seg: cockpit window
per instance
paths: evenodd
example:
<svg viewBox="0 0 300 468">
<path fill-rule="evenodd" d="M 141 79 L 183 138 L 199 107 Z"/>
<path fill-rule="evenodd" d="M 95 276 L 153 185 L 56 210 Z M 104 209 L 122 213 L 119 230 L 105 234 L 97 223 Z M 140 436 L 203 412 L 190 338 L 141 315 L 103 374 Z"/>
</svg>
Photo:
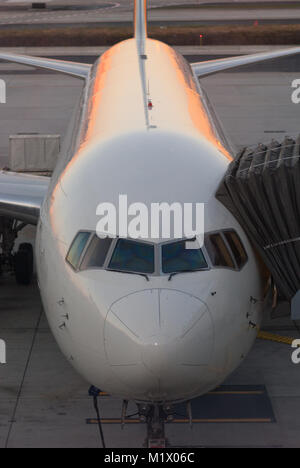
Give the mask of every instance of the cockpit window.
<svg viewBox="0 0 300 468">
<path fill-rule="evenodd" d="M 225 231 L 224 234 L 227 241 L 231 249 L 236 261 L 238 269 L 239 268 L 240 269 L 244 266 L 248 259 L 247 254 L 240 239 L 238 235 L 235 231 Z"/>
<path fill-rule="evenodd" d="M 83 252 L 92 233 L 83 231 L 78 233 L 73 242 L 69 251 L 66 259 L 71 266 L 75 269 L 77 269 Z"/>
<path fill-rule="evenodd" d="M 101 239 L 95 234 L 88 247 L 83 260 L 80 266 L 80 270 L 84 270 L 92 268 L 99 268 L 103 267 L 108 253 L 113 240 L 112 238 L 107 238 Z"/>
<path fill-rule="evenodd" d="M 221 234 L 211 234 L 206 236 L 205 242 L 205 246 L 207 250 L 211 260 L 212 264 L 217 267 L 225 267 L 235 269 L 234 261 L 229 251 Z"/>
<path fill-rule="evenodd" d="M 155 270 L 155 261 L 154 246 L 150 244 L 124 239 L 119 239 L 116 246 L 109 264 L 108 269 L 116 271 L 149 274 L 153 274 Z"/>
<path fill-rule="evenodd" d="M 165 245 L 162 246 L 162 269 L 163 273 L 169 274 L 178 272 L 193 271 L 197 271 L 209 268 L 206 261 L 201 249 L 186 249 L 186 240 L 177 242 Z"/>
</svg>

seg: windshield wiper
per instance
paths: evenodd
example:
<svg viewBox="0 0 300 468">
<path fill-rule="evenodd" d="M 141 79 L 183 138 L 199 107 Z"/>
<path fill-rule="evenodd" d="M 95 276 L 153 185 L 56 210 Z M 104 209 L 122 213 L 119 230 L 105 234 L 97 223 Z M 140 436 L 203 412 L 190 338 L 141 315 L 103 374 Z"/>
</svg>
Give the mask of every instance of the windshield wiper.
<svg viewBox="0 0 300 468">
<path fill-rule="evenodd" d="M 149 276 L 145 273 L 131 272 L 122 270 L 114 269 L 107 269 L 107 271 L 117 272 L 126 274 L 137 275 L 144 277 L 148 282 L 150 281 Z"/>
<path fill-rule="evenodd" d="M 169 277 L 168 281 L 171 281 L 173 277 L 179 274 L 183 273 L 198 272 L 203 270 L 201 269 L 185 269 L 187 270 L 182 270 L 175 272 L 171 273 Z"/>
</svg>

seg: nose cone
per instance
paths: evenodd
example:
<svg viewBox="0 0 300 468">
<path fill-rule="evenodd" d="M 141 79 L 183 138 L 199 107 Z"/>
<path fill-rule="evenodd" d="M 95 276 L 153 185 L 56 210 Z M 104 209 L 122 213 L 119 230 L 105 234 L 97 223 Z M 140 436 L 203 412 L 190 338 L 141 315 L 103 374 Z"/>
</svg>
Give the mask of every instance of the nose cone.
<svg viewBox="0 0 300 468">
<path fill-rule="evenodd" d="M 194 392 L 201 384 L 201 376 L 209 364 L 212 355 L 214 344 L 214 331 L 212 319 L 207 305 L 199 299 L 195 297 L 180 291 L 163 289 L 155 289 L 138 292 L 127 296 L 114 303 L 111 307 L 106 320 L 105 329 L 105 347 L 108 361 L 122 384 L 128 388 L 133 393 L 132 398 L 147 400 L 164 400 L 186 398 Z"/>
</svg>

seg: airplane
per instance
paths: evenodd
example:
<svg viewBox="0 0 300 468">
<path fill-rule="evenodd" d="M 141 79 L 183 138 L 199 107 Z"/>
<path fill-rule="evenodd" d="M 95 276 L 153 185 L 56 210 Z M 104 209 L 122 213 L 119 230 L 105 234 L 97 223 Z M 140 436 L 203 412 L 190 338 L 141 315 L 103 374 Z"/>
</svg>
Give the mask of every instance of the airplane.
<svg viewBox="0 0 300 468">
<path fill-rule="evenodd" d="M 199 79 L 230 69 L 300 53 L 300 47 L 245 56 L 206 61 L 190 65 L 179 53 L 164 43 L 147 37 L 147 0 L 135 0 L 134 37 L 110 48 L 93 65 L 0 53 L 1 60 L 52 70 L 83 80 L 84 88 L 80 105 L 76 108 L 55 170 L 51 178 L 1 171 L 0 176 L 0 216 L 7 221 L 2 235 L 9 240 L 9 253 L 13 247 L 13 239 L 26 224 L 36 225 L 35 257 L 39 289 L 50 327 L 62 352 L 79 374 L 96 387 L 125 401 L 135 401 L 143 408 L 162 408 L 203 395 L 221 384 L 244 360 L 254 343 L 270 291 L 270 281 L 263 274 L 260 262 L 246 234 L 236 219 L 214 196 L 234 155 L 233 148 L 201 87 Z M 116 203 L 120 194 L 126 194 L 131 202 L 142 202 L 149 207 L 152 202 L 200 202 L 205 204 L 205 244 L 186 255 L 183 246 L 185 239 L 160 239 L 100 238 L 96 235 L 97 207 L 100 201 Z M 31 247 L 23 246 L 19 252 L 19 281 L 26 283 L 32 260 Z"/>
</svg>

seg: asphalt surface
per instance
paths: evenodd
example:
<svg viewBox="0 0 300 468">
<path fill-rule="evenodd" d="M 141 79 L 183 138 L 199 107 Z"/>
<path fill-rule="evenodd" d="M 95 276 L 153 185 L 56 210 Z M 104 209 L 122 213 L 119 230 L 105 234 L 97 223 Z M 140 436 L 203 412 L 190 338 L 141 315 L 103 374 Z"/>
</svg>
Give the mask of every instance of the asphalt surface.
<svg viewBox="0 0 300 468">
<path fill-rule="evenodd" d="M 57 0 L 48 1 L 46 10 L 37 10 L 30 8 L 31 2 L 16 2 L 7 0 L 0 6 L 0 25 L 35 25 L 40 24 L 44 26 L 56 24 L 71 25 L 100 23 L 127 24 L 132 21 L 132 0 L 123 0 L 107 2 L 94 0 L 83 3 L 76 0 L 63 1 Z M 158 24 L 163 24 L 189 22 L 200 24 L 250 24 L 257 20 L 263 23 L 298 23 L 300 19 L 300 8 L 290 8 L 287 1 L 285 8 L 283 1 L 280 8 L 269 8 L 268 2 L 260 3 L 259 8 L 232 8 L 221 1 L 218 8 L 192 8 L 191 5 L 195 5 L 195 0 L 154 0 L 149 3 L 149 21 Z M 210 0 L 202 3 L 215 3 Z M 263 7 L 265 3 L 267 7 Z"/>
</svg>

